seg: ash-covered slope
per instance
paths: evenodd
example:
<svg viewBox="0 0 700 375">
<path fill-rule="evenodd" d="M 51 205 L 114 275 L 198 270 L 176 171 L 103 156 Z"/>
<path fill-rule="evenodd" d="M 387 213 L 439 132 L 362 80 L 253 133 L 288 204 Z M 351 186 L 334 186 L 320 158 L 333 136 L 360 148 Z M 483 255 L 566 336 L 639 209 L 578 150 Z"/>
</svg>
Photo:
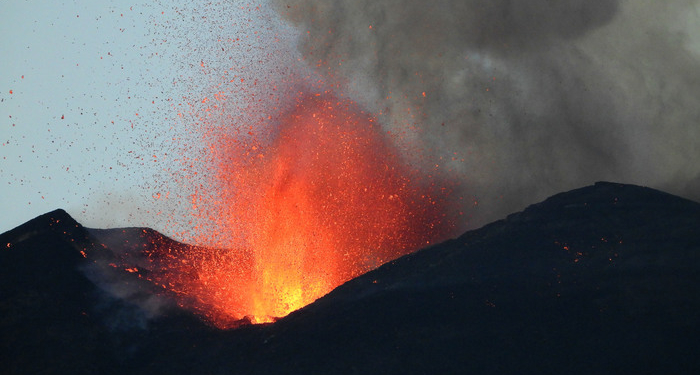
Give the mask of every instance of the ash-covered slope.
<svg viewBox="0 0 700 375">
<path fill-rule="evenodd" d="M 608 183 L 598 184 L 558 195 L 456 239 L 401 258 L 346 283 L 322 299 L 268 328 L 270 335 L 266 351 L 288 354 L 288 366 L 302 373 L 318 369 L 319 363 L 303 353 L 313 352 L 323 359 L 323 372 L 353 372 L 342 369 L 358 368 L 358 373 L 564 373 L 568 374 L 639 373 L 693 373 L 700 370 L 700 314 L 700 204 L 648 188 Z M 275 370 L 259 363 L 271 374 Z"/>
<path fill-rule="evenodd" d="M 175 300 L 146 279 L 119 267 L 126 260 L 138 258 L 156 243 L 182 251 L 187 245 L 178 243 L 152 230 L 144 228 L 129 228 L 102 230 L 84 228 L 64 211 L 59 209 L 43 215 L 0 235 L 0 363 L 3 374 L 83 374 L 162 373 L 193 373 L 197 360 L 190 355 L 201 336 L 216 335 L 216 330 L 206 325 L 193 314 L 178 307 Z M 157 370 L 148 370 L 157 363 Z"/>
<path fill-rule="evenodd" d="M 95 369 L 95 359 L 109 364 L 109 354 L 100 345 L 90 346 L 69 346 L 73 343 L 101 341 L 107 333 L 85 312 L 95 288 L 77 268 L 83 258 L 73 244 L 85 241 L 87 235 L 83 228 L 61 209 L 36 218 L 0 236 L 0 328 L 0 362 L 7 373 L 39 373 L 50 368 L 59 373 L 63 369 L 67 370 L 76 368 Z"/>
<path fill-rule="evenodd" d="M 700 318 L 700 204 L 648 188 L 610 183 L 599 184 L 557 195 L 518 213 L 442 244 L 405 256 L 344 284 L 325 297 L 273 324 L 219 332 L 206 326 L 175 306 L 166 306 L 158 316 L 147 317 L 145 324 L 125 324 L 139 317 L 138 306 L 107 299 L 95 276 L 86 272 L 80 250 L 101 246 L 94 237 L 62 212 L 47 214 L 0 236 L 0 245 L 11 244 L 0 253 L 0 329 L 3 366 L 15 373 L 111 373 L 272 373 L 396 373 L 407 374 L 440 373 L 557 373 L 580 374 L 697 373 L 700 369 Z M 156 291 L 134 276 L 135 295 L 146 298 Z M 114 326 L 111 319 L 118 311 L 133 311 L 122 316 L 126 323 Z M 58 230 L 51 218 L 59 214 L 69 230 Z M 30 273 L 40 273 L 39 281 L 27 280 Z"/>
</svg>

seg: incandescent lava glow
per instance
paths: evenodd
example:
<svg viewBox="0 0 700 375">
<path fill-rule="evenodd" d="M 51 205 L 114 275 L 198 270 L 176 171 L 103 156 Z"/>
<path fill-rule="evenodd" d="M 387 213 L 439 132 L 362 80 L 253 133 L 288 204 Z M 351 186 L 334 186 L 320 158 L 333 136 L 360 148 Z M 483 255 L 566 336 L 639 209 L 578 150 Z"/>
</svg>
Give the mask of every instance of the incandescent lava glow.
<svg viewBox="0 0 700 375">
<path fill-rule="evenodd" d="M 346 281 L 400 256 L 413 251 L 449 234 L 451 225 L 445 217 L 444 189 L 405 163 L 388 136 L 370 115 L 362 112 L 355 103 L 332 96 L 306 95 L 289 111 L 281 117 L 269 142 L 256 144 L 222 135 L 216 137 L 212 145 L 215 174 L 214 192 L 199 200 L 217 199 L 219 224 L 239 239 L 239 249 L 191 256 L 197 275 L 186 285 L 177 286 L 187 294 L 192 294 L 210 321 L 217 326 L 226 327 L 233 321 L 247 316 L 254 322 L 270 322 L 312 302 Z"/>
</svg>

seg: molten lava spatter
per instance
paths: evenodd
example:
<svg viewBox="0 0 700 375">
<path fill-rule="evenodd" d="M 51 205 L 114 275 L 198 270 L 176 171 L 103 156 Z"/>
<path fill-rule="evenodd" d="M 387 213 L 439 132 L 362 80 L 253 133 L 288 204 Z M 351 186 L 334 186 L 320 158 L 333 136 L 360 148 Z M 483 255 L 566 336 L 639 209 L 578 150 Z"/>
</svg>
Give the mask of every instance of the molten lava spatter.
<svg viewBox="0 0 700 375">
<path fill-rule="evenodd" d="M 215 200 L 214 205 L 220 208 L 218 224 L 238 238 L 239 250 L 219 251 L 207 254 L 191 253 L 188 260 L 179 259 L 197 276 L 187 281 L 170 282 L 195 299 L 198 306 L 209 306 L 206 315 L 216 325 L 225 327 L 231 320 L 248 316 L 253 322 L 267 322 L 309 304 L 342 283 L 397 257 L 415 250 L 447 235 L 451 227 L 444 213 L 444 193 L 403 163 L 401 158 L 372 116 L 364 113 L 352 102 L 331 97 L 304 96 L 293 109 L 280 119 L 271 142 L 254 144 L 222 135 L 213 142 L 215 176 L 214 193 L 197 197 L 199 201 Z"/>
<path fill-rule="evenodd" d="M 345 281 L 422 245 L 428 240 L 444 234 L 442 206 L 436 202 L 433 193 L 421 188 L 421 181 L 413 181 L 412 173 L 407 169 L 371 117 L 362 113 L 351 102 L 308 97 L 282 120 L 277 138 L 268 151 L 246 174 L 251 191 L 236 203 L 236 213 L 245 217 L 243 221 L 255 259 L 255 285 L 251 303 L 251 312 L 254 317 L 282 316 L 311 302 Z M 225 181 L 230 174 L 221 176 Z"/>
</svg>

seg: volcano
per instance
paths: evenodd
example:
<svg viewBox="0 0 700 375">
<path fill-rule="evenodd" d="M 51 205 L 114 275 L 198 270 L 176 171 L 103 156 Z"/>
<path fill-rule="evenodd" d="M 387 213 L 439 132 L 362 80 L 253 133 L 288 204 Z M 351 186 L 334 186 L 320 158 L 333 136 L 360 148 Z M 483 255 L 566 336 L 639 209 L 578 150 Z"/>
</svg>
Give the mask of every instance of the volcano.
<svg viewBox="0 0 700 375">
<path fill-rule="evenodd" d="M 85 373 L 180 374 L 239 374 L 320 373 L 349 374 L 508 373 L 531 374 L 552 373 L 582 374 L 697 373 L 700 369 L 700 318 L 700 204 L 650 188 L 615 183 L 602 182 L 550 197 L 517 213 L 446 242 L 400 257 L 341 285 L 327 295 L 273 323 L 253 324 L 244 318 L 224 330 L 208 324 L 195 296 L 179 293 L 177 285 L 160 285 L 155 275 L 164 261 L 187 251 L 209 251 L 214 258 L 217 250 L 187 246 L 148 228 L 92 229 L 82 226 L 62 210 L 52 211 L 0 235 L 0 362 L 6 374 L 81 374 Z M 198 277 L 195 268 L 183 267 L 175 281 Z"/>
</svg>

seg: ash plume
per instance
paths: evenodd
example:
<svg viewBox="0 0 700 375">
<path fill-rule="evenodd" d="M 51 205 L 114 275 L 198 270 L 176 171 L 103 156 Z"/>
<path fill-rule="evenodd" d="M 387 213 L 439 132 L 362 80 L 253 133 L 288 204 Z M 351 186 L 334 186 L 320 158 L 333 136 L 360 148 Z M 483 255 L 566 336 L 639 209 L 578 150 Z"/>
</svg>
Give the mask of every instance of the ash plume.
<svg viewBox="0 0 700 375">
<path fill-rule="evenodd" d="M 143 239 L 144 229 L 137 228 L 113 229 L 85 229 L 101 245 L 90 251 L 90 262 L 83 265 L 80 269 L 86 277 L 96 285 L 101 292 L 95 296 L 97 302 L 94 310 L 102 319 L 107 327 L 112 330 L 119 330 L 148 329 L 148 322 L 159 317 L 175 307 L 175 301 L 165 296 L 147 280 L 125 271 L 123 262 L 124 258 L 129 258 L 129 264 L 136 269 L 147 270 L 150 266 L 148 261 L 139 251 L 144 243 Z"/>
<path fill-rule="evenodd" d="M 420 145 L 421 153 L 412 152 L 414 163 L 430 166 L 440 164 L 464 184 L 463 195 L 477 199 L 480 208 L 471 213 L 471 226 L 485 223 L 553 193 L 600 180 L 614 180 L 658 187 L 696 200 L 700 199 L 700 104 L 700 50 L 697 44 L 699 1 L 677 0 L 668 2 L 608 0 L 450 1 L 278 1 L 278 12 L 300 30 L 299 50 L 329 80 L 346 84 L 353 98 L 379 115 L 386 129 L 410 129 L 408 143 Z"/>
</svg>

